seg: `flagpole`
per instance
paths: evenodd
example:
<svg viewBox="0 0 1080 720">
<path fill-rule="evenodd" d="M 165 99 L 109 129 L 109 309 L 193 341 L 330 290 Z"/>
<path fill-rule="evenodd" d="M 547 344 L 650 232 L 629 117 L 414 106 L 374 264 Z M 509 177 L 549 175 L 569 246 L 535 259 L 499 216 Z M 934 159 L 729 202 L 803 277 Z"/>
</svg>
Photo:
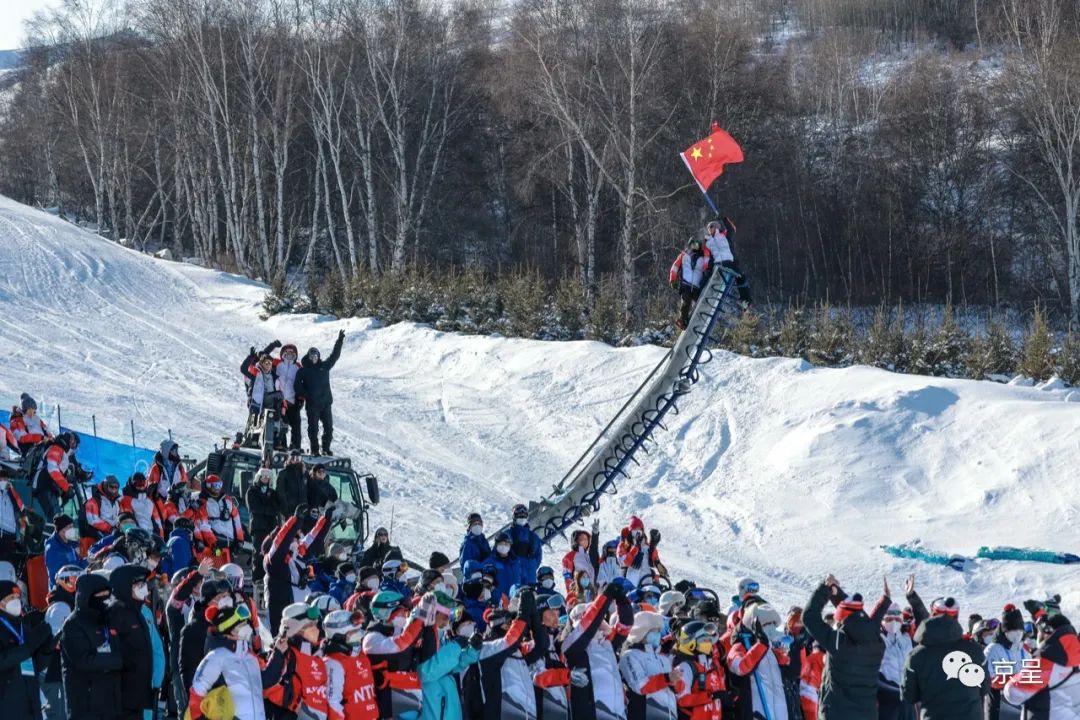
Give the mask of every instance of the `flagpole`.
<svg viewBox="0 0 1080 720">
<path fill-rule="evenodd" d="M 708 193 L 706 189 L 702 188 L 702 191 L 706 201 L 716 217 L 718 218 L 720 217 L 720 213 L 716 205 L 711 198 Z"/>
<path fill-rule="evenodd" d="M 716 217 L 720 216 L 719 210 L 709 195 L 707 188 L 702 186 L 695 176 L 689 161 L 686 156 L 685 152 L 678 154 L 684 163 L 694 180 L 695 185 L 697 186 L 702 193 L 706 201 Z"/>
</svg>

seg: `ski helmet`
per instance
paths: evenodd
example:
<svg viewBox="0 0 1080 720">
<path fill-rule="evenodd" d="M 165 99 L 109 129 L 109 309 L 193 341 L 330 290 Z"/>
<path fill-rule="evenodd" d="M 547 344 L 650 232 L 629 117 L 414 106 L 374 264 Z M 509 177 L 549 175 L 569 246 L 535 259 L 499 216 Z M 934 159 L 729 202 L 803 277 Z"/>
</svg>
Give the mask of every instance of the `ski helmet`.
<svg viewBox="0 0 1080 720">
<path fill-rule="evenodd" d="M 223 483 L 220 477 L 216 474 L 210 474 L 206 476 L 204 485 L 209 493 L 214 496 L 220 494 L 223 488 Z"/>
<path fill-rule="evenodd" d="M 334 610 L 326 615 L 323 621 L 323 628 L 326 638 L 344 643 L 348 643 L 349 636 L 355 633 L 363 633 L 365 619 L 363 613 L 358 611 Z"/>
<path fill-rule="evenodd" d="M 227 563 L 221 567 L 221 571 L 225 574 L 227 581 L 234 591 L 240 591 L 243 587 L 245 578 L 243 569 L 238 565 L 234 563 Z"/>
<path fill-rule="evenodd" d="M 375 595 L 371 603 L 371 611 L 373 618 L 380 622 L 387 622 L 394 610 L 402 606 L 404 598 L 401 594 L 393 591 L 381 591 Z"/>
<path fill-rule="evenodd" d="M 291 638 L 308 626 L 316 624 L 320 616 L 320 611 L 316 608 L 307 605 L 303 603 L 292 603 L 283 609 L 281 621 L 281 628 L 287 638 Z"/>
<path fill-rule="evenodd" d="M 658 609 L 661 614 L 670 617 L 674 616 L 686 603 L 686 599 L 684 594 L 676 590 L 670 590 L 663 593 L 660 597 L 658 605 Z"/>
<path fill-rule="evenodd" d="M 528 518 L 528 511 L 527 507 L 523 504 L 518 504 L 513 507 L 512 514 L 513 519 Z"/>
<path fill-rule="evenodd" d="M 321 593 L 309 594 L 305 599 L 307 604 L 317 609 L 324 616 L 329 613 L 341 609 L 340 603 L 337 599 L 330 595 Z"/>
<path fill-rule="evenodd" d="M 55 580 L 56 584 L 68 592 L 75 592 L 75 587 L 78 577 L 83 574 L 83 569 L 76 565 L 65 565 L 58 570 L 55 576 Z"/>
</svg>

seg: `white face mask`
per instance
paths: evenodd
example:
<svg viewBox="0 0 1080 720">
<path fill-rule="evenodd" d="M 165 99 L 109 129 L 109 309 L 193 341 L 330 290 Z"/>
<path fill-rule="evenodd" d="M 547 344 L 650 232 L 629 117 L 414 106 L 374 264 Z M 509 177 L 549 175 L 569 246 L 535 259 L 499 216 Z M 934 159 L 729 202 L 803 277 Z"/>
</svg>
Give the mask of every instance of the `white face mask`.
<svg viewBox="0 0 1080 720">
<path fill-rule="evenodd" d="M 1005 631 L 1005 636 L 1012 645 L 1017 645 L 1021 643 L 1024 637 L 1024 630 L 1011 630 L 1006 632 Z"/>
<path fill-rule="evenodd" d="M 339 561 L 340 562 L 344 562 L 347 558 L 348 557 L 347 553 L 341 553 L 336 555 L 335 554 L 335 559 Z"/>
<path fill-rule="evenodd" d="M 527 518 L 516 518 L 514 521 L 515 525 L 520 526 L 525 526 L 529 523 Z"/>
<path fill-rule="evenodd" d="M 900 629 L 901 623 L 897 621 L 890 621 L 884 623 L 884 628 L 888 634 L 896 634 Z"/>
<path fill-rule="evenodd" d="M 485 602 L 489 601 L 492 594 L 490 589 L 485 588 L 480 595 L 480 599 Z"/>
<path fill-rule="evenodd" d="M 253 628 L 249 625 L 246 624 L 237 629 L 237 641 L 246 642 L 250 640 L 253 634 Z"/>
<path fill-rule="evenodd" d="M 983 644 L 989 646 L 994 642 L 994 638 L 992 634 L 986 634 L 983 638 Z"/>
<path fill-rule="evenodd" d="M 546 589 L 552 589 L 554 586 L 554 579 L 547 578 L 542 581 L 541 585 Z"/>
<path fill-rule="evenodd" d="M 459 626 L 456 634 L 460 637 L 470 637 L 475 631 L 476 627 L 474 623 L 468 622 Z"/>
<path fill-rule="evenodd" d="M 473 535 L 477 536 L 482 535 L 484 530 L 482 525 L 474 525 L 470 527 L 469 532 Z"/>
<path fill-rule="evenodd" d="M 145 565 L 148 569 L 152 571 L 156 569 L 159 565 L 159 561 L 155 559 L 146 559 Z"/>
<path fill-rule="evenodd" d="M 79 534 L 78 530 L 74 527 L 69 527 L 64 529 L 64 538 L 69 541 L 77 541 L 79 538 Z"/>
<path fill-rule="evenodd" d="M 132 587 L 132 597 L 138 601 L 142 601 L 146 599 L 149 592 L 148 587 L 144 584 L 140 584 Z"/>
<path fill-rule="evenodd" d="M 440 582 L 435 585 L 432 589 L 433 592 L 438 592 L 447 593 L 447 587 L 444 582 Z"/>
<path fill-rule="evenodd" d="M 362 629 L 349 633 L 346 637 L 346 643 L 353 647 L 361 646 L 365 631 Z"/>
<path fill-rule="evenodd" d="M 22 613 L 22 602 L 17 598 L 13 598 L 3 605 L 4 612 L 12 616 L 20 616 Z"/>
<path fill-rule="evenodd" d="M 347 574 L 345 577 L 346 582 L 352 584 L 350 583 L 355 583 L 356 579 L 356 575 L 354 574 Z"/>
<path fill-rule="evenodd" d="M 503 555 L 507 555 L 510 550 L 510 546 L 504 543 L 496 545 L 496 550 L 498 554 Z"/>
<path fill-rule="evenodd" d="M 404 615 L 399 615 L 394 617 L 391 621 L 392 626 L 395 628 L 400 629 L 405 627 L 408 618 Z"/>
<path fill-rule="evenodd" d="M 0 480 L 0 491 L 7 491 L 10 486 L 10 482 L 7 480 Z"/>
<path fill-rule="evenodd" d="M 372 577 L 365 581 L 365 585 L 368 589 L 373 590 L 377 590 L 380 585 L 378 578 Z"/>
<path fill-rule="evenodd" d="M 216 605 L 220 609 L 233 608 L 233 599 L 227 596 L 217 601 Z"/>
</svg>

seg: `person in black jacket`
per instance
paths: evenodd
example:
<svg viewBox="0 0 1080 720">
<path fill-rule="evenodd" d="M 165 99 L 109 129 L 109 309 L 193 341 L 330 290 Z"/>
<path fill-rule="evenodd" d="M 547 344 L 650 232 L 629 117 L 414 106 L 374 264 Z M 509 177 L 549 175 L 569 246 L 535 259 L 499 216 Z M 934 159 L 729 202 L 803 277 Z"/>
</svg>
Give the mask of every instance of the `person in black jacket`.
<svg viewBox="0 0 1080 720">
<path fill-rule="evenodd" d="M 400 550 L 394 546 L 390 545 L 388 530 L 384 527 L 378 527 L 374 534 L 373 544 L 365 549 L 358 564 L 361 566 L 367 566 L 381 568 L 388 554 L 392 551 L 397 551 L 400 555 Z"/>
<path fill-rule="evenodd" d="M 306 587 L 306 563 L 312 548 L 320 546 L 329 530 L 332 521 L 333 507 L 329 508 L 308 536 L 301 538 L 299 534 L 299 523 L 309 510 L 306 505 L 300 505 L 275 534 L 264 541 L 264 558 L 266 598 L 271 634 L 279 631 L 282 613 L 285 607 L 297 601 L 295 589 L 303 592 Z"/>
<path fill-rule="evenodd" d="M 107 619 L 107 603 L 111 595 L 109 580 L 97 574 L 87 574 L 79 577 L 76 584 L 76 609 L 64 624 L 60 643 L 64 690 L 66 701 L 66 717 L 70 720 L 113 720 L 120 717 L 122 700 L 121 681 L 123 658 L 120 637 L 112 634 Z"/>
<path fill-rule="evenodd" d="M 990 678 L 985 669 L 985 657 L 982 647 L 972 640 L 964 638 L 964 632 L 959 621 L 959 604 L 952 598 L 939 598 L 931 604 L 930 617 L 919 625 L 914 638 L 917 647 L 908 657 L 904 672 L 901 689 L 904 700 L 912 704 L 920 703 L 922 720 L 981 720 L 983 716 L 983 697 L 988 691 Z"/>
<path fill-rule="evenodd" d="M 278 512 L 283 517 L 288 517 L 294 514 L 298 505 L 307 504 L 307 488 L 305 470 L 300 451 L 294 450 L 289 453 L 285 466 L 278 474 L 275 487 L 279 505 Z"/>
<path fill-rule="evenodd" d="M 849 598 L 844 594 L 835 578 L 830 574 L 811 596 L 803 614 L 804 627 L 826 653 L 824 672 L 820 689 L 819 716 L 831 720 L 872 720 L 878 717 L 877 706 L 878 672 L 884 652 L 884 645 L 880 635 L 880 625 L 891 603 L 887 583 L 882 597 L 869 615 L 863 611 L 862 597 L 857 594 Z M 837 606 L 835 616 L 837 624 L 835 628 L 826 624 L 822 617 L 823 608 L 830 597 Z"/>
<path fill-rule="evenodd" d="M 335 489 L 330 483 L 327 477 L 326 467 L 321 464 L 317 464 L 312 467 L 307 480 L 307 504 L 313 508 L 323 509 L 328 502 L 337 502 L 338 495 Z"/>
<path fill-rule="evenodd" d="M 264 572 L 261 550 L 264 541 L 274 528 L 278 526 L 281 513 L 281 504 L 278 492 L 270 483 L 271 476 L 269 468 L 260 468 L 256 481 L 247 491 L 245 498 L 249 514 L 249 530 L 254 549 L 251 560 L 252 564 L 252 578 L 257 598 L 261 597 Z"/>
<path fill-rule="evenodd" d="M 198 600 L 193 604 L 190 618 L 180 632 L 178 665 L 185 698 L 190 688 L 198 665 L 206 653 L 206 641 L 210 628 L 210 624 L 205 617 L 207 609 L 211 607 L 229 607 L 232 602 L 231 588 L 227 581 L 205 578 L 202 583 Z"/>
<path fill-rule="evenodd" d="M 114 569 L 109 579 L 115 602 L 109 607 L 108 622 L 111 630 L 119 636 L 124 663 L 121 677 L 122 697 L 121 717 L 133 720 L 142 720 L 145 711 L 154 709 L 156 705 L 156 687 L 160 687 L 161 678 L 164 673 L 165 658 L 163 652 L 160 658 L 155 658 L 155 648 L 162 650 L 156 626 L 148 622 L 142 610 L 148 595 L 146 582 L 149 572 L 145 567 L 128 564 Z"/>
<path fill-rule="evenodd" d="M 307 427 L 312 456 L 320 456 L 319 433 L 319 422 L 323 424 L 322 447 L 322 455 L 330 456 L 333 436 L 333 422 L 331 406 L 333 401 L 329 377 L 329 373 L 339 359 L 345 335 L 343 330 L 340 331 L 330 356 L 323 361 L 318 349 L 314 347 L 310 348 L 304 359 L 302 368 L 298 371 L 294 385 L 297 398 L 301 398 L 306 402 Z"/>
<path fill-rule="evenodd" d="M 174 701 L 178 701 L 177 706 L 181 712 L 176 713 L 178 717 L 182 715 L 183 704 L 188 696 L 188 688 L 183 683 L 180 667 L 181 634 L 186 624 L 185 611 L 191 603 L 191 598 L 197 591 L 201 593 L 201 584 L 209 574 L 212 567 L 210 558 L 202 560 L 197 570 L 182 569 L 175 572 L 172 581 L 173 589 L 165 607 L 169 652 L 168 660 Z"/>
<path fill-rule="evenodd" d="M 15 582 L 0 580 L 0 699 L 3 703 L 3 717 L 15 720 L 35 720 L 41 717 L 41 705 L 38 675 L 47 666 L 53 638 L 51 628 L 42 618 L 34 625 L 23 615 L 21 591 Z"/>
</svg>

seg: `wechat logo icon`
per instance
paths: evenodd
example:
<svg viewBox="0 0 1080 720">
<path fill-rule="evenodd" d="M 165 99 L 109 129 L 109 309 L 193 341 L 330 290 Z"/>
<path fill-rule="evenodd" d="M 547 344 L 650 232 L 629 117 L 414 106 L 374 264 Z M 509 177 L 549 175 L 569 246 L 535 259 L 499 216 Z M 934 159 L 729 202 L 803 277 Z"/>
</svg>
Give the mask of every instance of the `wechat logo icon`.
<svg viewBox="0 0 1080 720">
<path fill-rule="evenodd" d="M 974 664 L 970 655 L 962 651 L 952 651 L 944 657 L 942 663 L 942 669 L 949 680 L 958 680 L 967 687 L 976 688 L 981 686 L 985 678 L 985 672 L 982 666 Z"/>
</svg>

